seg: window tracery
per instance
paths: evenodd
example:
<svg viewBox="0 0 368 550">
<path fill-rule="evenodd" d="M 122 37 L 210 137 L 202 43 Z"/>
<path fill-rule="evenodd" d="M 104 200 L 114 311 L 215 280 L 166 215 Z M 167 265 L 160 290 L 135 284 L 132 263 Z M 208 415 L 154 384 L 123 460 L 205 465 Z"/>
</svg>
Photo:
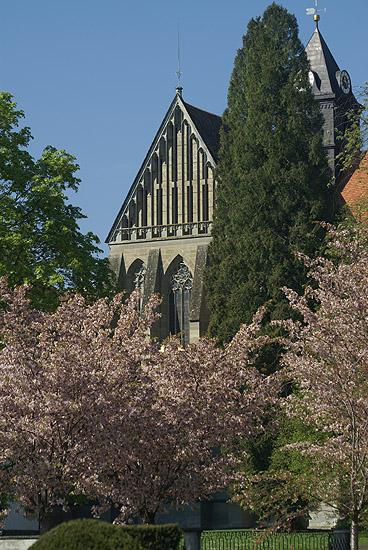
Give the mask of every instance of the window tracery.
<svg viewBox="0 0 368 550">
<path fill-rule="evenodd" d="M 132 284 L 133 290 L 140 289 L 139 310 L 140 311 L 142 310 L 143 304 L 144 286 L 145 282 L 146 268 L 144 264 L 142 263 L 134 272 L 132 278 Z"/>
<path fill-rule="evenodd" d="M 185 347 L 189 342 L 189 317 L 190 295 L 193 284 L 193 278 L 191 272 L 184 262 L 181 262 L 172 276 L 170 281 L 169 298 L 169 328 L 171 334 L 179 334 L 183 346 Z"/>
</svg>

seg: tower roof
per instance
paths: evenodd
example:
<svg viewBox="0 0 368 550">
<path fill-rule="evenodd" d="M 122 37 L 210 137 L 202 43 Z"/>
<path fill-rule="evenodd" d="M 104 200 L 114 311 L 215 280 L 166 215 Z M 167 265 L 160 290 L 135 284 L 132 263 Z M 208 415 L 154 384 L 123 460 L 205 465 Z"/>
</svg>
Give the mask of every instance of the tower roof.
<svg viewBox="0 0 368 550">
<path fill-rule="evenodd" d="M 315 95 L 322 94 L 332 94 L 341 95 L 341 90 L 338 78 L 339 78 L 340 70 L 335 60 L 321 34 L 317 27 L 307 45 L 305 50 L 307 54 L 314 77 L 313 88 L 313 92 Z"/>
</svg>

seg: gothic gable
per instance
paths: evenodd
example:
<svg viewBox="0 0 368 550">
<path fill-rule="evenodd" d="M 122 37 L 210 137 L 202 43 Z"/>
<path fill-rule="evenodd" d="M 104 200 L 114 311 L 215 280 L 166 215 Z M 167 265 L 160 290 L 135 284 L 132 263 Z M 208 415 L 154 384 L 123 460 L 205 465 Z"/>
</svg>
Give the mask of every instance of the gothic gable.
<svg viewBox="0 0 368 550">
<path fill-rule="evenodd" d="M 157 133 L 107 238 L 108 243 L 136 240 L 146 240 L 193 235 L 209 234 L 213 214 L 214 192 L 214 173 L 219 145 L 219 132 L 221 125 L 221 118 L 192 106 L 184 102 L 179 89 Z"/>
</svg>

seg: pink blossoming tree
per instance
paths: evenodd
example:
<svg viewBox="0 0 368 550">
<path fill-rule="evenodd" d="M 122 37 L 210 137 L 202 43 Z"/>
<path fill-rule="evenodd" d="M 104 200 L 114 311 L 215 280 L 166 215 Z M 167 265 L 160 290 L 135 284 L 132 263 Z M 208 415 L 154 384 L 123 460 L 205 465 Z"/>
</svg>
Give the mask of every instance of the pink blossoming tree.
<svg viewBox="0 0 368 550">
<path fill-rule="evenodd" d="M 319 258 L 314 261 L 304 256 L 300 257 L 310 269 L 310 274 L 317 284 L 316 288 L 309 286 L 302 297 L 290 290 L 284 289 L 291 305 L 303 317 L 303 322 L 294 322 L 283 323 L 290 332 L 290 342 L 283 361 L 285 376 L 295 384 L 297 389 L 282 402 L 289 418 L 298 418 L 313 428 L 317 436 L 311 441 L 301 441 L 287 446 L 288 450 L 297 449 L 311 461 L 312 466 L 310 480 L 301 480 L 307 493 L 335 507 L 351 524 L 351 549 L 356 550 L 358 526 L 368 508 L 368 269 L 368 232 L 364 230 L 337 232 L 331 229 L 330 253 L 328 258 Z"/>
<path fill-rule="evenodd" d="M 121 296 L 87 305 L 81 296 L 76 296 L 61 304 L 53 314 L 32 310 L 25 296 L 26 287 L 9 290 L 4 279 L 0 281 L 0 315 L 1 337 L 0 362 L 0 460 L 4 466 L 0 480 L 3 490 L 10 488 L 18 503 L 39 512 L 41 531 L 50 529 L 54 505 L 67 505 L 69 495 L 82 494 L 99 502 L 101 509 L 112 503 L 121 508 L 121 518 L 139 514 L 144 522 L 152 522 L 156 513 L 168 502 L 179 506 L 206 497 L 212 492 L 227 487 L 234 475 L 233 470 L 239 438 L 254 435 L 261 430 L 260 419 L 263 406 L 275 396 L 275 387 L 252 366 L 252 359 L 264 339 L 258 336 L 260 316 L 248 327 L 244 326 L 225 350 L 217 349 L 212 341 L 203 340 L 182 350 L 175 338 L 162 348 L 146 336 L 155 318 L 154 309 L 158 302 L 155 297 L 141 314 L 138 310 L 139 296 L 135 293 L 124 303 Z"/>
<path fill-rule="evenodd" d="M 263 407 L 277 395 L 276 389 L 270 380 L 261 375 L 251 364 L 258 348 L 266 339 L 258 334 L 261 315 L 249 326 L 244 326 L 225 350 L 217 348 L 214 342 L 204 339 L 183 349 L 177 339 L 173 338 L 146 362 L 146 373 L 152 382 L 155 393 L 148 415 L 147 421 L 150 426 L 150 432 L 137 434 L 139 441 L 131 460 L 127 461 L 117 446 L 103 465 L 100 475 L 102 486 L 101 496 L 106 494 L 114 503 L 120 503 L 123 515 L 138 513 L 144 521 L 153 523 L 155 515 L 168 502 L 177 507 L 208 497 L 214 492 L 226 490 L 234 479 L 240 438 L 253 437 L 262 430 L 261 420 Z"/>
<path fill-rule="evenodd" d="M 148 306 L 145 316 L 137 316 L 135 296 L 124 305 L 119 295 L 110 304 L 104 299 L 89 307 L 79 295 L 61 305 L 55 313 L 44 313 L 31 309 L 25 296 L 26 286 L 9 291 L 3 278 L 0 283 L 0 315 L 1 337 L 0 366 L 0 459 L 5 468 L 3 475 L 19 504 L 39 512 L 41 531 L 47 530 L 51 524 L 51 512 L 54 505 L 66 505 L 68 495 L 81 493 L 94 498 L 98 469 L 91 469 L 92 464 L 103 463 L 107 436 L 113 445 L 116 438 L 123 438 L 127 447 L 133 424 L 140 422 L 140 411 L 149 405 L 151 386 L 145 383 L 145 375 L 140 366 L 143 358 L 150 354 L 152 346 L 145 335 L 154 318 L 152 311 L 155 301 Z M 123 429 L 119 435 L 110 433 L 108 419 L 115 404 L 116 396 L 127 405 L 119 410 Z M 110 329 L 115 320 L 115 330 Z"/>
</svg>

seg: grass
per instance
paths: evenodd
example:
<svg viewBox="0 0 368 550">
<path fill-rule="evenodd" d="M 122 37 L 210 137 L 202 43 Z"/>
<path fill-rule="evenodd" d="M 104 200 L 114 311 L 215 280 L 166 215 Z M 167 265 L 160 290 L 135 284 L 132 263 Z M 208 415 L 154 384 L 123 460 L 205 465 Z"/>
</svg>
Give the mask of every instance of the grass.
<svg viewBox="0 0 368 550">
<path fill-rule="evenodd" d="M 202 535 L 202 542 L 201 546 L 203 550 L 328 550 L 328 532 L 285 534 L 270 535 L 257 537 L 253 530 L 226 530 L 222 531 L 204 531 Z M 368 531 L 359 532 L 359 546 L 367 546 L 368 550 Z"/>
<path fill-rule="evenodd" d="M 360 532 L 358 536 L 359 540 L 359 545 L 364 545 L 368 546 L 368 532 Z"/>
<path fill-rule="evenodd" d="M 202 536 L 201 547 L 204 550 L 329 550 L 328 541 L 328 532 L 322 533 L 301 533 L 287 534 L 265 535 L 261 533 L 256 533 L 244 530 L 230 530 L 228 531 L 205 531 Z"/>
</svg>

